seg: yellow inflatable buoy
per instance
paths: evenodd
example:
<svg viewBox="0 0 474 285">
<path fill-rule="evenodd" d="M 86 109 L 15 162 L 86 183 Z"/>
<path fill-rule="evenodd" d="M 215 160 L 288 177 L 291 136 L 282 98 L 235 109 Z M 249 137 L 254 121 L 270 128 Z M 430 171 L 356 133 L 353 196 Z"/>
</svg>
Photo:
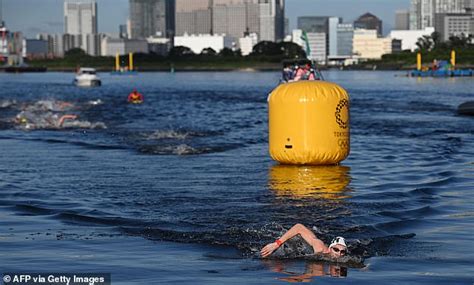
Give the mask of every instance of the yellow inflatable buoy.
<svg viewBox="0 0 474 285">
<path fill-rule="evenodd" d="M 272 158 L 283 164 L 320 165 L 336 164 L 343 160 L 349 155 L 350 147 L 349 104 L 349 97 L 346 91 L 336 84 L 322 81 L 299 81 L 279 85 L 268 97 L 269 111 L 269 151 Z"/>
</svg>

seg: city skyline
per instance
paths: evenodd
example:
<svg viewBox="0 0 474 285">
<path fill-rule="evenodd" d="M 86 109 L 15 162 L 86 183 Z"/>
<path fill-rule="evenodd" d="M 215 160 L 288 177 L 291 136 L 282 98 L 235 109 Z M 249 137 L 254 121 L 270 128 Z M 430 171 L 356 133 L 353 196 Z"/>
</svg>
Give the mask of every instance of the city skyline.
<svg viewBox="0 0 474 285">
<path fill-rule="evenodd" d="M 356 18 L 365 13 L 369 12 L 379 17 L 383 21 L 384 27 L 384 34 L 388 33 L 394 25 L 395 11 L 402 9 L 409 9 L 410 5 L 410 0 L 360 0 L 357 5 L 351 0 L 334 0 L 330 3 L 320 0 L 286 0 L 285 17 L 289 18 L 290 24 L 290 29 L 296 29 L 297 16 L 333 16 L 342 17 L 345 22 L 353 22 Z M 42 5 L 38 5 L 38 0 L 3 0 L 2 15 L 9 29 L 16 31 L 21 31 L 29 38 L 35 37 L 38 33 L 63 33 L 64 29 L 63 0 L 41 0 Z M 129 17 L 129 0 L 98 0 L 98 10 L 99 32 L 104 33 L 113 33 L 118 34 L 119 30 L 119 25 L 124 24 Z M 348 7 L 351 9 L 341 9 L 341 7 Z"/>
</svg>

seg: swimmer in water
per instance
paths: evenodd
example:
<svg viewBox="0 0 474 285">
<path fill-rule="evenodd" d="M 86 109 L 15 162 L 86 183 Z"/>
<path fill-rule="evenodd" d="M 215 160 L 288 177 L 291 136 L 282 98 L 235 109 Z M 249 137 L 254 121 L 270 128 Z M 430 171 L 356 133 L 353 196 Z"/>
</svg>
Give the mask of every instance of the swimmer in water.
<svg viewBox="0 0 474 285">
<path fill-rule="evenodd" d="M 135 89 L 129 94 L 128 98 L 128 102 L 131 103 L 142 103 L 144 99 L 142 94 L 140 93 Z"/>
<path fill-rule="evenodd" d="M 322 240 L 318 239 L 314 233 L 303 225 L 301 224 L 296 224 L 281 237 L 274 242 L 269 244 L 262 248 L 260 253 L 263 258 L 268 257 L 284 243 L 295 236 L 300 235 L 308 244 L 312 246 L 314 253 L 325 254 L 330 256 L 334 258 L 338 258 L 347 255 L 347 246 L 344 237 L 336 237 L 328 247 Z"/>
</svg>

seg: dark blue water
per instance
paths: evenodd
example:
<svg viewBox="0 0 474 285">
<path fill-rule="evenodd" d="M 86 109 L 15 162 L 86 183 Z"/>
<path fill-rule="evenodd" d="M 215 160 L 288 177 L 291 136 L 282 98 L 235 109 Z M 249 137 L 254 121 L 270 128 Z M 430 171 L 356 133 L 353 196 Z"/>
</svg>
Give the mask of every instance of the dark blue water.
<svg viewBox="0 0 474 285">
<path fill-rule="evenodd" d="M 342 85 L 351 95 L 351 155 L 341 165 L 330 167 L 296 167 L 277 165 L 268 156 L 267 95 L 278 82 L 278 73 L 233 73 L 145 73 L 131 78 L 101 74 L 104 86 L 94 89 L 80 89 L 72 85 L 73 74 L 59 73 L 13 75 L 0 73 L 0 271 L 87 272 L 111 272 L 113 284 L 177 283 L 182 284 L 281 284 L 285 282 L 343 283 L 472 284 L 473 279 L 474 171 L 474 118 L 456 115 L 456 106 L 473 98 L 474 81 L 470 78 L 416 80 L 391 72 L 325 72 L 326 79 Z M 351 258 L 338 264 L 315 258 L 291 258 L 264 261 L 258 258 L 258 250 L 265 244 L 274 240 L 295 223 L 304 223 L 326 242 L 337 235 L 344 235 L 350 243 Z M 146 96 L 143 105 L 128 105 L 125 98 L 134 87 Z M 77 119 L 58 124 L 58 118 L 65 114 L 78 115 Z"/>
</svg>

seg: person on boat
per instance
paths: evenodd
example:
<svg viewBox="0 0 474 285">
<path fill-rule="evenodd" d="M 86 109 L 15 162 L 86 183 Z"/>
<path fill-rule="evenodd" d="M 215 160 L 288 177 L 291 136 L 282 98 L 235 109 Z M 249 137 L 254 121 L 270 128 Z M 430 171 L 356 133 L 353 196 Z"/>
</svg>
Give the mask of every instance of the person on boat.
<svg viewBox="0 0 474 285">
<path fill-rule="evenodd" d="M 291 81 L 293 78 L 293 70 L 291 66 L 291 64 L 286 64 L 283 70 L 283 80 L 287 82 Z"/>
<path fill-rule="evenodd" d="M 261 255 L 264 259 L 269 256 L 283 244 L 290 239 L 296 236 L 296 235 L 300 235 L 312 248 L 315 254 L 323 254 L 328 255 L 334 258 L 338 258 L 347 255 L 347 245 L 343 237 L 338 237 L 334 238 L 328 247 L 322 240 L 318 239 L 314 233 L 303 225 L 301 224 L 296 224 L 281 237 L 274 242 L 266 245 L 261 250 Z"/>
<path fill-rule="evenodd" d="M 294 76 L 294 81 L 296 81 L 303 80 L 305 75 L 307 72 L 306 66 L 300 66 L 296 71 L 295 78 Z"/>
<path fill-rule="evenodd" d="M 435 71 L 439 69 L 439 65 L 437 59 L 434 59 L 432 63 L 432 70 Z"/>
<path fill-rule="evenodd" d="M 143 95 L 139 93 L 135 88 L 129 95 L 128 98 L 128 102 L 131 103 L 142 103 L 144 101 L 143 96 Z"/>
</svg>

